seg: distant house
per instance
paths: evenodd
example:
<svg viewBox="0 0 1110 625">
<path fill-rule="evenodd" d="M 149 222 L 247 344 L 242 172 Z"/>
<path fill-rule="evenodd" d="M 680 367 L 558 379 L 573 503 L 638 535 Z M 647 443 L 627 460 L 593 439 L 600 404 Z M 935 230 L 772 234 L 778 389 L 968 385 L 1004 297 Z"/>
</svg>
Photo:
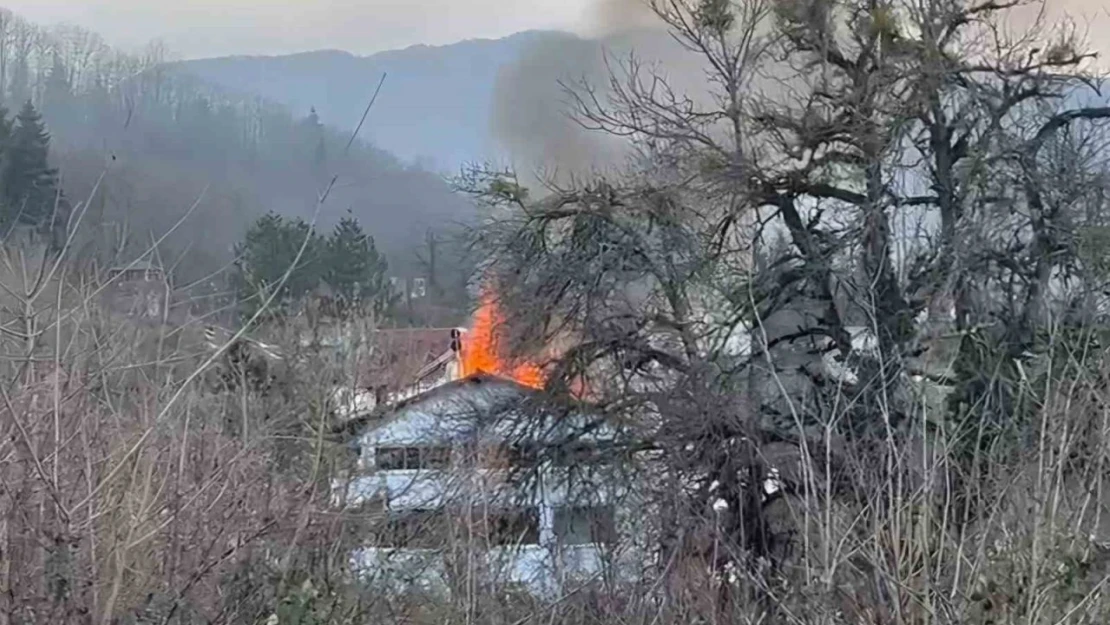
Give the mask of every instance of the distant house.
<svg viewBox="0 0 1110 625">
<path fill-rule="evenodd" d="M 166 275 L 162 269 L 144 261 L 123 266 L 114 267 L 108 270 L 108 278 L 109 282 L 125 283 L 148 282 L 155 282 L 162 283 L 166 282 Z"/>
<path fill-rule="evenodd" d="M 138 318 L 157 319 L 163 316 L 165 304 L 168 298 L 170 287 L 168 277 L 162 269 L 144 261 L 111 268 L 107 271 L 106 293 L 111 308 L 117 312 Z"/>
<path fill-rule="evenodd" d="M 352 477 L 335 483 L 336 505 L 351 508 L 370 506 L 381 511 L 380 521 L 351 556 L 352 566 L 364 579 L 401 588 L 449 589 L 453 564 L 463 552 L 490 581 L 521 587 L 537 595 L 552 596 L 606 573 L 629 576 L 636 551 L 628 548 L 636 514 L 629 506 L 629 485 L 607 473 L 612 469 L 595 450 L 613 435 L 606 427 L 596 428 L 589 437 L 576 437 L 572 450 L 546 453 L 558 448 L 566 429 L 581 423 L 585 415 L 545 415 L 537 392 L 510 380 L 479 374 L 444 384 L 398 403 L 359 430 L 353 442 L 358 451 L 358 469 Z"/>
</svg>

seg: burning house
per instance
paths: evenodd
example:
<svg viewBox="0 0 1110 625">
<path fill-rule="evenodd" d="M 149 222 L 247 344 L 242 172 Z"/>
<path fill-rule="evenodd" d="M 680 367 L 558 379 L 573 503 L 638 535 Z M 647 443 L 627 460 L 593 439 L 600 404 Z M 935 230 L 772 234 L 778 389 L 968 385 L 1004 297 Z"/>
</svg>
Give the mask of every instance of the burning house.
<svg viewBox="0 0 1110 625">
<path fill-rule="evenodd" d="M 522 587 L 535 594 L 549 595 L 602 574 L 631 570 L 627 542 L 617 538 L 631 531 L 635 516 L 627 506 L 628 485 L 609 474 L 616 469 L 598 450 L 614 437 L 613 429 L 603 424 L 583 427 L 592 417 L 567 407 L 551 405 L 539 389 L 544 383 L 542 368 L 534 364 L 511 364 L 500 360 L 493 330 L 497 313 L 491 302 L 483 302 L 469 331 L 454 331 L 442 355 L 426 364 L 409 388 L 353 418 L 353 444 L 359 453 L 355 475 L 335 484 L 336 505 L 349 509 L 372 509 L 378 519 L 366 535 L 364 544 L 350 555 L 354 569 L 369 581 L 399 588 L 450 589 L 460 565 L 471 575 L 478 571 L 487 581 Z"/>
<path fill-rule="evenodd" d="M 552 405 L 543 392 L 546 371 L 540 362 L 506 362 L 497 344 L 498 311 L 493 299 L 483 299 L 469 330 L 457 329 L 440 338 L 440 353 L 416 350 L 423 364 L 408 377 L 408 383 L 368 407 L 352 411 L 352 442 L 358 453 L 356 474 L 335 484 L 336 504 L 377 518 L 362 544 L 350 554 L 353 569 L 373 583 L 401 589 L 452 589 L 463 577 L 471 585 L 477 572 L 491 582 L 521 586 L 537 596 L 560 596 L 595 578 L 635 581 L 653 562 L 660 535 L 658 505 L 659 484 L 674 485 L 676 497 L 704 498 L 715 515 L 736 507 L 718 493 L 722 481 L 709 479 L 701 467 L 675 468 L 656 461 L 658 450 L 629 444 L 615 423 L 592 419 L 587 408 Z M 875 337 L 865 326 L 851 326 L 849 357 L 835 359 L 832 345 L 815 342 L 799 359 L 812 366 L 812 375 L 848 388 L 859 384 L 859 365 L 876 350 Z M 800 479 L 798 450 L 785 443 L 765 447 L 766 473 L 756 481 L 761 506 L 774 506 Z M 731 328 L 720 349 L 739 360 L 752 355 L 751 331 L 739 325 Z M 693 566 L 703 566 L 700 533 L 712 537 L 712 529 L 690 527 Z M 788 520 L 779 519 L 769 541 L 784 545 L 793 531 Z M 641 439 L 652 437 L 650 415 L 639 426 Z M 754 476 L 744 472 L 736 482 L 743 491 Z M 628 371 L 631 389 L 641 374 Z M 612 456 L 615 449 L 626 450 L 620 458 Z"/>
<path fill-rule="evenodd" d="M 345 337 L 336 341 L 338 351 L 351 351 L 353 343 L 361 343 L 364 347 L 352 363 L 356 375 L 350 384 L 337 388 L 334 397 L 335 412 L 340 421 L 347 421 L 434 389 L 444 384 L 479 373 L 492 374 L 514 380 L 523 386 L 535 389 L 543 387 L 544 375 L 541 367 L 533 363 L 508 363 L 503 361 L 496 335 L 496 328 L 501 322 L 493 299 L 485 298 L 474 315 L 470 328 L 411 328 L 374 330 L 360 342 Z"/>
</svg>

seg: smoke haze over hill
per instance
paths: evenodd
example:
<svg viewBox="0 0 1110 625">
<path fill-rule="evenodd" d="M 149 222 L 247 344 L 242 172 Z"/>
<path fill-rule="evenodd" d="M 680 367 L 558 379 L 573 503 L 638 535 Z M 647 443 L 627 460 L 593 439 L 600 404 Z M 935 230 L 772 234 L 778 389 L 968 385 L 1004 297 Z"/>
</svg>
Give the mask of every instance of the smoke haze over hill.
<svg viewBox="0 0 1110 625">
<path fill-rule="evenodd" d="M 60 171 L 66 193 L 77 203 L 85 199 L 102 173 L 103 182 L 78 237 L 83 249 L 108 265 L 132 259 L 159 237 L 172 230 L 161 253 L 183 281 L 196 280 L 227 265 L 234 247 L 250 222 L 269 211 L 308 218 L 315 214 L 318 199 L 333 177 L 337 181 L 319 211 L 319 227 L 326 231 L 348 212 L 359 219 L 400 273 L 410 270 L 429 229 L 446 229 L 469 218 L 470 208 L 439 175 L 414 166 L 361 139 L 351 142 L 352 130 L 326 127 L 306 109 L 294 112 L 279 103 L 170 70 L 156 47 L 139 56 L 123 53 L 106 45 L 97 34 L 74 27 L 45 28 L 8 13 L 0 13 L 0 93 L 5 103 L 33 101 L 52 136 L 51 155 Z M 173 226 L 196 201 L 194 213 L 180 225 Z M 364 129 L 371 137 L 375 123 L 372 119 Z"/>
</svg>

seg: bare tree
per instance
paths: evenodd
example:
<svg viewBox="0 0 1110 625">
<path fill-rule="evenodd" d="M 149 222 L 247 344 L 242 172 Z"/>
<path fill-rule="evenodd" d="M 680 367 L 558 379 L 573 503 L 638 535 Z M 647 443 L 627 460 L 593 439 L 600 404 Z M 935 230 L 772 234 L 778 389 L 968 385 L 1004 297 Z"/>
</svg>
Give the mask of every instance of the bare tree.
<svg viewBox="0 0 1110 625">
<path fill-rule="evenodd" d="M 463 183 L 494 210 L 478 238 L 495 257 L 489 271 L 512 317 L 522 353 L 569 335 L 573 344 L 553 365 L 552 392 L 588 388 L 586 396 L 632 426 L 628 447 L 660 453 L 672 494 L 683 475 L 694 478 L 688 501 L 703 514 L 717 497 L 722 505 L 720 575 L 736 565 L 751 572 L 755 589 L 767 594 L 769 579 L 752 568 L 761 559 L 779 560 L 765 487 L 773 449 L 784 493 L 798 503 L 797 540 L 813 549 L 810 516 L 828 514 L 834 498 L 847 497 L 878 523 L 911 492 L 951 513 L 934 484 L 948 465 L 921 459 L 975 440 L 966 427 L 1014 416 L 1020 391 L 1012 384 L 1067 302 L 1055 295 L 1076 258 L 1067 244 L 1079 234 L 1071 214 L 1104 212 L 1094 132 L 1066 153 L 1043 151 L 1077 126 L 1109 117 L 1107 108 L 1080 102 L 1097 80 L 1084 73 L 1089 58 L 1072 30 L 1008 32 L 1003 20 L 1018 3 L 944 1 L 902 2 L 800 0 L 780 3 L 675 0 L 651 4 L 679 41 L 702 56 L 716 99 L 708 104 L 671 91 L 662 75 L 631 60 L 616 68 L 605 93 L 591 85 L 569 85 L 582 125 L 630 139 L 640 156 L 626 175 L 557 189 L 534 201 L 510 174 L 479 170 Z M 954 301 L 952 326 L 960 335 L 955 370 L 939 376 L 924 365 L 939 350 L 924 320 L 944 301 Z M 940 386 L 957 391 L 944 413 L 922 417 L 920 398 Z M 875 498 L 876 483 L 890 496 Z"/>
</svg>

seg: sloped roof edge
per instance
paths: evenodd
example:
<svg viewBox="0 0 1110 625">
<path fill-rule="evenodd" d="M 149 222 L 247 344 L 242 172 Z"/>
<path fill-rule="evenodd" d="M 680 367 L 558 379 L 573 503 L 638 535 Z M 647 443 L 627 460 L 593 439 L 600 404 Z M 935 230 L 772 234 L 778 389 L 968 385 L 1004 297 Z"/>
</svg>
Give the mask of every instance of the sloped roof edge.
<svg viewBox="0 0 1110 625">
<path fill-rule="evenodd" d="M 523 397 L 538 395 L 539 391 L 504 377 L 480 372 L 441 385 L 400 401 L 381 406 L 363 415 L 357 416 L 338 427 L 338 433 L 354 436 L 363 431 L 372 424 L 376 427 L 380 427 L 391 421 L 391 417 L 397 415 L 403 411 L 430 399 L 465 388 L 479 388 L 483 386 L 500 385 L 514 389 Z"/>
</svg>

